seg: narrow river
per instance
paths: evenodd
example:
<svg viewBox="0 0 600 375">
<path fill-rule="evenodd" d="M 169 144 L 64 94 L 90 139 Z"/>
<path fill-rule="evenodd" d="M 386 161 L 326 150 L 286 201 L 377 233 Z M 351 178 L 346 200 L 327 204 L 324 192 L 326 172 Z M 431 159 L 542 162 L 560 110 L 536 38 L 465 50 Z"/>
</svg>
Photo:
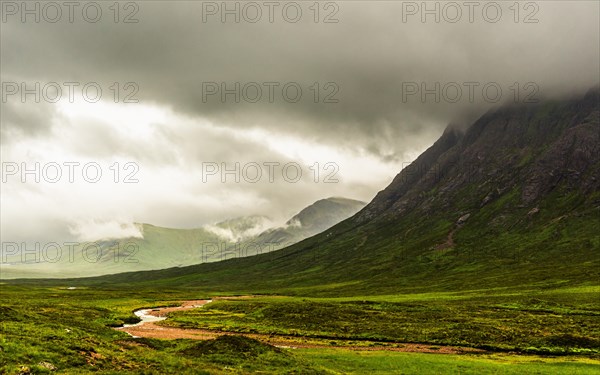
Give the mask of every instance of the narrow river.
<svg viewBox="0 0 600 375">
<path fill-rule="evenodd" d="M 242 335 L 281 348 L 320 348 L 377 351 L 383 350 L 390 351 L 432 353 L 461 354 L 468 352 L 484 352 L 483 350 L 471 348 L 413 343 L 389 343 L 362 340 L 358 342 L 341 340 L 333 338 L 322 339 L 307 337 L 271 334 L 249 333 L 229 332 L 221 330 L 192 329 L 164 326 L 156 324 L 166 319 L 168 313 L 195 308 L 199 308 L 214 301 L 210 299 L 206 300 L 197 300 L 185 301 L 182 305 L 175 307 L 157 307 L 137 310 L 133 313 L 142 320 L 135 324 L 127 324 L 114 329 L 125 332 L 135 338 L 178 339 L 209 340 L 224 335 Z M 222 297 L 218 299 L 245 298 L 250 297 Z M 330 345 L 335 340 L 337 345 Z"/>
<path fill-rule="evenodd" d="M 170 339 L 183 338 L 187 338 L 206 339 L 206 334 L 200 334 L 199 330 L 182 329 L 171 327 L 167 327 L 156 325 L 156 323 L 167 319 L 167 314 L 172 312 L 201 307 L 213 301 L 211 300 L 193 300 L 184 302 L 182 305 L 175 307 L 162 307 L 142 309 L 134 311 L 134 314 L 141 319 L 140 322 L 133 324 L 125 324 L 121 327 L 115 328 L 127 333 L 135 338 L 141 337 Z"/>
</svg>

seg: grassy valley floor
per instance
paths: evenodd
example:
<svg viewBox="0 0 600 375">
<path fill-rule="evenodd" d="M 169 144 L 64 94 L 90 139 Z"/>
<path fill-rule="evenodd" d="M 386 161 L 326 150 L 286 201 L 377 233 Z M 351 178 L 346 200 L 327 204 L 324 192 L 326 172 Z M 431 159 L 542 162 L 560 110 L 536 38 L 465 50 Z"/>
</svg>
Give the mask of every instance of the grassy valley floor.
<svg viewBox="0 0 600 375">
<path fill-rule="evenodd" d="M 504 289 L 449 293 L 432 293 L 330 298 L 316 298 L 308 296 L 258 296 L 253 298 L 217 300 L 200 308 L 172 312 L 159 325 L 183 328 L 201 328 L 224 333 L 229 332 L 267 335 L 274 338 L 284 335 L 292 338 L 291 348 L 278 348 L 248 337 L 228 335 L 205 341 L 183 339 L 173 340 L 134 338 L 112 327 L 138 321 L 132 311 L 143 307 L 176 306 L 187 300 L 207 299 L 216 296 L 198 289 L 138 289 L 123 287 L 79 287 L 69 290 L 67 286 L 37 287 L 1 284 L 0 373 L 172 373 L 234 373 L 413 374 L 459 373 L 464 374 L 526 374 L 530 373 L 587 374 L 600 372 L 600 315 L 599 288 L 593 286 L 546 290 L 517 290 Z M 411 343 L 424 345 L 435 353 L 409 353 L 369 349 L 385 347 L 402 347 Z M 445 345 L 480 349 L 477 353 L 442 354 Z M 318 343 L 319 348 L 302 348 L 302 342 Z"/>
</svg>

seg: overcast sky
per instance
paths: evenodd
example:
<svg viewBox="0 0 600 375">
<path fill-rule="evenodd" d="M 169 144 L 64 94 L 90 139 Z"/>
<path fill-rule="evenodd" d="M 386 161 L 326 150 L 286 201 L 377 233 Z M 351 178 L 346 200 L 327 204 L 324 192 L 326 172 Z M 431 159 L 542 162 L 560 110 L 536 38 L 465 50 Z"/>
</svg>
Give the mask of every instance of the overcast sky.
<svg viewBox="0 0 600 375">
<path fill-rule="evenodd" d="M 428 2 L 426 13 L 419 2 L 365 1 L 324 2 L 266 3 L 227 2 L 227 10 L 218 2 L 169 1 L 133 2 L 75 2 L 71 10 L 62 3 L 30 2 L 28 11 L 18 2 L 2 1 L 1 50 L 2 241 L 40 241 L 132 235 L 132 226 L 118 226 L 138 221 L 169 227 L 191 228 L 238 216 L 261 214 L 282 221 L 317 199 L 338 195 L 368 201 L 388 184 L 398 172 L 436 140 L 450 122 L 465 126 L 489 109 L 509 101 L 550 98 L 585 91 L 599 82 L 599 1 L 548 1 L 526 2 L 475 2 L 471 9 L 462 3 Z M 40 182 L 31 174 L 21 176 L 23 167 L 32 169 L 40 162 Z M 234 173 L 221 177 L 223 164 L 231 170 L 239 163 L 239 183 Z M 68 182 L 69 163 L 73 163 L 73 182 Z M 63 176 L 54 183 L 58 164 Z M 98 167 L 103 173 L 93 184 Z"/>
</svg>

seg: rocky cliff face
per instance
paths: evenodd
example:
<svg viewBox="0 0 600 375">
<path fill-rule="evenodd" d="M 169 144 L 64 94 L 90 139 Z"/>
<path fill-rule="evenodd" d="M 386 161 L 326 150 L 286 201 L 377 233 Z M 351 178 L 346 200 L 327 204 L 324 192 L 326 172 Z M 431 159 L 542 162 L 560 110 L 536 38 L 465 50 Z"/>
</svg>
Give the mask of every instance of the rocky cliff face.
<svg viewBox="0 0 600 375">
<path fill-rule="evenodd" d="M 600 127 L 599 90 L 593 90 L 581 98 L 565 101 L 546 103 L 538 105 L 506 107 L 486 114 L 462 133 L 456 126 L 449 126 L 438 141 L 409 166 L 399 173 L 389 186 L 378 194 L 371 203 L 354 218 L 357 223 L 397 217 L 414 210 L 427 214 L 434 210 L 443 210 L 453 206 L 459 199 L 468 205 L 483 206 L 490 203 L 516 188 L 520 190 L 522 206 L 535 208 L 536 202 L 559 187 L 585 194 L 600 190 Z"/>
</svg>

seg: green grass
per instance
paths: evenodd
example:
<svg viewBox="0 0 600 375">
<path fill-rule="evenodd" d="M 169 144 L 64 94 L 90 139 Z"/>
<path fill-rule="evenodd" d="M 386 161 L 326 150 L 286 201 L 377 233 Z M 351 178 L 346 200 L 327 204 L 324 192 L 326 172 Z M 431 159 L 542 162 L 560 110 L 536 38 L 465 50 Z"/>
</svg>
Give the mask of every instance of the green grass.
<svg viewBox="0 0 600 375">
<path fill-rule="evenodd" d="M 294 373 L 355 374 L 394 373 L 414 374 L 431 373 L 590 373 L 598 370 L 600 358 L 593 352 L 597 346 L 599 321 L 598 316 L 597 286 L 530 292 L 516 298 L 505 290 L 477 290 L 470 293 L 433 293 L 406 295 L 357 296 L 341 298 L 306 298 L 290 296 L 263 296 L 248 300 L 216 301 L 202 308 L 171 315 L 165 323 L 178 325 L 224 327 L 235 330 L 321 336 L 322 342 L 369 347 L 362 339 L 394 341 L 417 341 L 432 344 L 471 345 L 476 337 L 486 337 L 482 344 L 495 348 L 510 347 L 495 330 L 497 323 L 508 324 L 525 338 L 529 354 L 459 355 L 351 351 L 340 349 L 292 349 L 279 349 L 248 339 L 234 337 L 212 341 L 134 339 L 110 326 L 134 321 L 133 310 L 143 307 L 176 305 L 181 300 L 207 298 L 212 294 L 199 290 L 120 288 L 84 288 L 71 290 L 61 287 L 40 288 L 0 284 L 0 373 L 50 373 L 41 363 L 47 362 L 56 367 L 58 373 L 140 373 L 153 374 L 176 373 Z M 536 341 L 553 335 L 563 339 L 554 341 L 553 352 L 559 357 L 545 356 Z M 550 336 L 541 336 L 528 332 L 533 328 L 548 332 Z M 450 328 L 460 320 L 466 325 L 462 331 Z M 548 319 L 553 315 L 562 315 L 560 320 Z M 465 338 L 456 332 L 468 332 Z M 573 336 L 560 336 L 567 331 Z"/>
<path fill-rule="evenodd" d="M 438 299 L 433 294 L 417 295 L 334 298 L 265 297 L 246 300 L 227 300 L 217 301 L 204 308 L 173 313 L 170 318 L 161 324 L 178 327 L 214 329 L 240 332 L 274 334 L 321 338 L 394 342 L 409 342 L 474 347 L 504 351 L 510 350 L 525 353 L 570 354 L 577 353 L 600 353 L 600 302 L 594 288 L 592 292 L 575 294 L 530 292 L 519 295 L 486 294 L 448 295 L 441 294 Z"/>
<path fill-rule="evenodd" d="M 562 374 L 566 375 L 583 374 L 597 374 L 600 369 L 600 363 L 583 359 L 568 361 L 535 357 L 524 358 L 511 355 L 498 356 L 446 355 L 424 354 L 419 353 L 357 352 L 342 350 L 303 350 L 302 355 L 318 365 L 338 374 L 440 374 L 471 374 L 475 375 L 492 374 Z"/>
<path fill-rule="evenodd" d="M 73 374 L 98 372 L 109 373 L 139 372 L 153 374 L 176 373 L 194 374 L 203 373 L 246 373 L 260 370 L 269 373 L 320 373 L 308 361 L 292 352 L 282 350 L 245 338 L 222 338 L 214 342 L 200 343 L 189 340 L 173 340 L 133 339 L 125 333 L 114 330 L 111 326 L 134 320 L 133 310 L 143 307 L 174 305 L 179 300 L 207 297 L 202 294 L 167 291 L 156 292 L 151 290 L 106 290 L 51 288 L 32 288 L 10 287 L 2 285 L 0 312 L 0 373 L 14 374 L 23 373 L 46 373 L 50 371 L 39 364 L 44 362 L 51 363 L 61 373 Z"/>
</svg>

